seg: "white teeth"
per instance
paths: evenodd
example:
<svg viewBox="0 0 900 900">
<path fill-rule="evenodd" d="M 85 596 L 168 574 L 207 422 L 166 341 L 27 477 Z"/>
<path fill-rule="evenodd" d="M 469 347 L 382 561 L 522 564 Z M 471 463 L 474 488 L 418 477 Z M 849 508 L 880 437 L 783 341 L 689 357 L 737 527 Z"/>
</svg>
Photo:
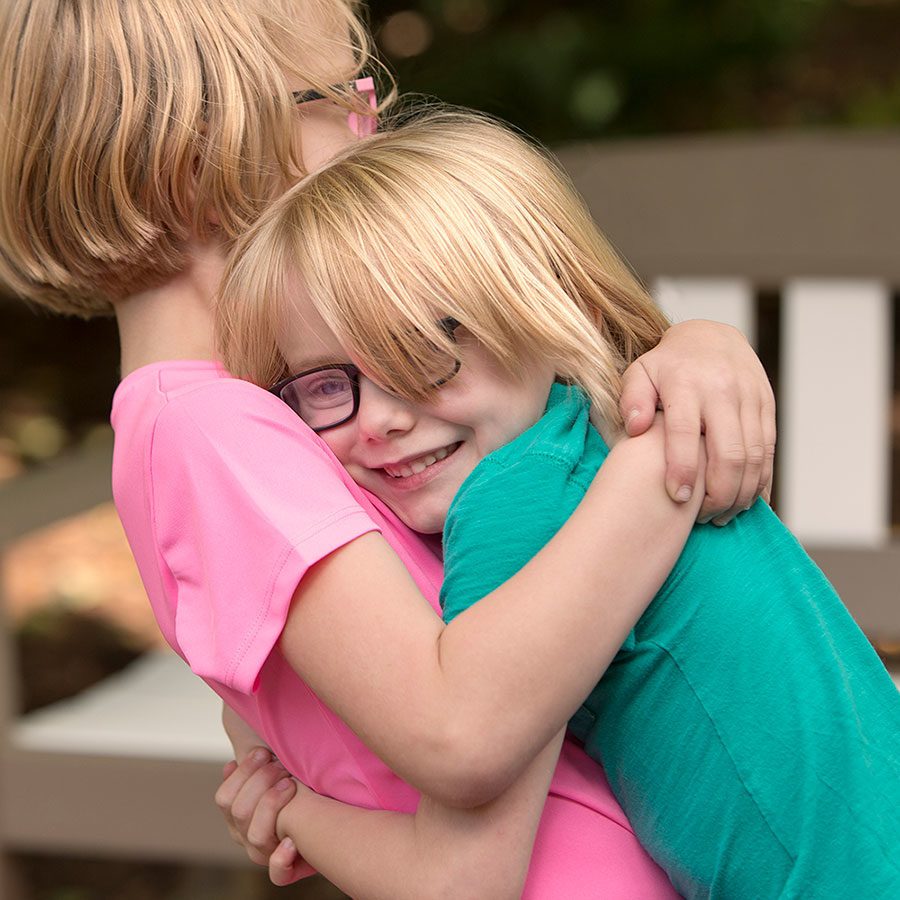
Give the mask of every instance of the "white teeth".
<svg viewBox="0 0 900 900">
<path fill-rule="evenodd" d="M 430 466 L 437 462 L 446 458 L 459 445 L 453 445 L 433 451 L 419 458 L 399 466 L 385 466 L 384 470 L 391 478 L 406 478 L 420 473 Z"/>
</svg>

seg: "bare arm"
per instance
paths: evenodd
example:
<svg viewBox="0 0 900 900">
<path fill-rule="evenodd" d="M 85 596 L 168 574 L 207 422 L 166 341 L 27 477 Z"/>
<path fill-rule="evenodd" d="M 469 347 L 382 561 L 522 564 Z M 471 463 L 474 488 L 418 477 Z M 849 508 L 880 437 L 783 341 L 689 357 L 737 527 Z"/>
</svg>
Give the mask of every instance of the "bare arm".
<svg viewBox="0 0 900 900">
<path fill-rule="evenodd" d="M 236 760 L 241 761 L 253 749 L 264 745 L 264 741 L 259 736 L 233 709 L 223 702 L 222 715 L 222 724 L 234 751 Z"/>
<path fill-rule="evenodd" d="M 318 795 L 298 783 L 279 778 L 278 771 L 244 762 L 223 784 L 216 798 L 231 826 L 257 863 L 268 859 L 271 879 L 277 884 L 290 884 L 307 872 L 299 868 L 307 861 L 353 897 L 423 900 L 430 898 L 519 898 L 524 884 L 537 828 L 562 740 L 561 731 L 502 796 L 476 809 L 460 810 L 423 797 L 415 815 L 362 809 Z M 290 843 L 276 843 L 286 835 Z"/>
<path fill-rule="evenodd" d="M 475 809 L 457 810 L 423 796 L 416 815 L 355 809 L 302 788 L 279 820 L 282 832 L 291 836 L 302 855 L 350 896 L 391 900 L 431 898 L 482 898 L 515 900 L 521 896 L 537 828 L 562 740 L 561 734 L 537 756 L 512 785 L 496 799 Z"/>
<path fill-rule="evenodd" d="M 663 433 L 658 425 L 640 437 L 623 441 L 611 453 L 580 506 L 556 537 L 514 577 L 445 627 L 422 598 L 397 557 L 378 535 L 365 535 L 332 554 L 307 574 L 296 593 L 280 645 L 294 668 L 391 768 L 419 789 L 446 804 L 473 807 L 489 801 L 505 790 L 560 730 L 605 669 L 675 563 L 695 519 L 703 491 L 695 491 L 695 501 L 679 505 L 670 500 L 664 488 Z"/>
</svg>

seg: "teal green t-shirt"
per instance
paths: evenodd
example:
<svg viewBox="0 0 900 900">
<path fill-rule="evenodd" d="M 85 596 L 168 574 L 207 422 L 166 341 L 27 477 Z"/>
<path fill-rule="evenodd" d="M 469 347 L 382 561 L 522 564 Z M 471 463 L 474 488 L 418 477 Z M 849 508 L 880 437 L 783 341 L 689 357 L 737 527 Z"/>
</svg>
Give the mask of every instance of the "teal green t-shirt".
<svg viewBox="0 0 900 900">
<path fill-rule="evenodd" d="M 732 898 L 900 898 L 900 696 L 882 664 L 823 575 L 769 508 L 760 501 L 726 528 L 696 525 L 677 564 L 604 675 L 569 725 L 590 756 L 601 763 L 640 840 L 684 896 Z M 598 432 L 589 424 L 587 399 L 577 389 L 554 385 L 544 417 L 529 430 L 482 461 L 461 487 L 450 509 L 444 533 L 445 577 L 441 598 L 446 622 L 512 576 L 551 538 L 572 513 L 609 451 Z"/>
</svg>

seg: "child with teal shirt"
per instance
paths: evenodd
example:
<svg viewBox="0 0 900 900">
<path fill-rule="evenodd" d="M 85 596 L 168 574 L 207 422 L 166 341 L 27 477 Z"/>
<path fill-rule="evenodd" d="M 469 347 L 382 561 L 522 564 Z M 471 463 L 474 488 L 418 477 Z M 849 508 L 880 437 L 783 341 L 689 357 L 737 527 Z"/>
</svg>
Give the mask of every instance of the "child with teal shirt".
<svg viewBox="0 0 900 900">
<path fill-rule="evenodd" d="M 569 728 L 603 767 L 639 838 L 685 897 L 892 897 L 900 895 L 900 702 L 888 674 L 824 576 L 763 501 L 725 528 L 696 525 L 677 564 L 597 686 L 572 719 Z M 576 388 L 555 384 L 544 416 L 531 428 L 481 461 L 459 490 L 448 512 L 444 533 L 445 577 L 440 598 L 447 622 L 521 568 L 551 538 L 571 514 L 609 452 L 604 440 L 589 422 L 587 397 Z"/>
<path fill-rule="evenodd" d="M 589 485 L 605 479 L 614 456 L 656 464 L 643 439 L 625 439 L 614 397 L 623 369 L 658 341 L 667 324 L 647 293 L 601 236 L 566 179 L 536 148 L 492 122 L 466 113 L 437 113 L 368 139 L 290 191 L 255 247 L 260 268 L 271 258 L 289 261 L 254 302 L 249 317 L 228 322 L 228 366 L 251 377 L 291 367 L 274 389 L 323 439 L 352 476 L 417 531 L 444 535 L 444 619 L 449 622 L 521 569 L 570 518 Z M 759 501 L 729 527 L 686 526 L 684 548 L 598 684 L 571 717 L 570 730 L 601 766 L 640 839 L 682 894 L 689 897 L 900 898 L 900 698 L 887 672 L 820 571 L 765 503 Z M 668 515 L 670 500 L 606 478 L 607 490 L 621 498 L 621 517 L 604 525 L 609 535 L 621 532 L 637 507 L 644 516 Z M 607 584 L 597 586 L 597 604 L 616 607 Z M 303 321 L 287 341 L 281 331 L 287 316 Z M 243 295 L 226 284 L 226 303 L 244 304 Z M 543 585 L 546 603 L 553 604 L 552 585 Z"/>
</svg>

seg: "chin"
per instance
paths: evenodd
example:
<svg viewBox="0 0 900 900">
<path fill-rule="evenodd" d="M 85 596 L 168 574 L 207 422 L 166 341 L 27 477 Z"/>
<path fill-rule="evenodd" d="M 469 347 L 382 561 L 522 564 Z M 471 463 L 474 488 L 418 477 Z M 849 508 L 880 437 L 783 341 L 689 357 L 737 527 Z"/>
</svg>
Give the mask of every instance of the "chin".
<svg viewBox="0 0 900 900">
<path fill-rule="evenodd" d="M 446 511 L 442 514 L 433 514 L 422 511 L 408 513 L 398 512 L 399 518 L 410 528 L 420 534 L 432 535 L 442 533 L 446 518 Z"/>
</svg>

